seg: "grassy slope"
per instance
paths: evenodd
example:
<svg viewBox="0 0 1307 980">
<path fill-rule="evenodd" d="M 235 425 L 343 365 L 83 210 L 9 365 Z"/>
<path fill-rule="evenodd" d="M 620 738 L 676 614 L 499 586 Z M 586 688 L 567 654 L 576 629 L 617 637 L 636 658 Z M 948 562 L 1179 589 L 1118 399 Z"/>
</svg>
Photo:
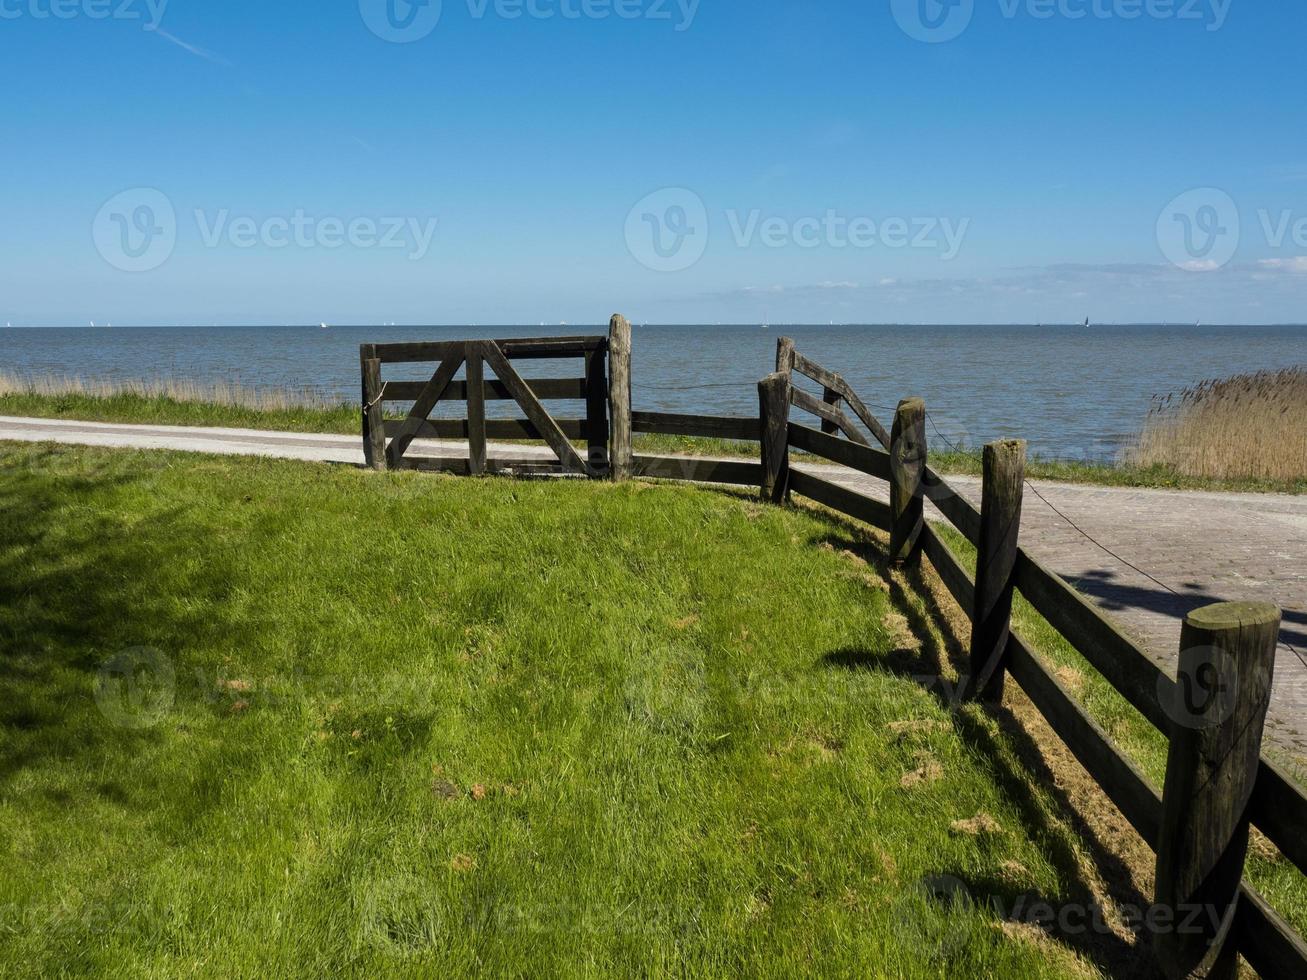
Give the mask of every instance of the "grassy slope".
<svg viewBox="0 0 1307 980">
<path fill-rule="evenodd" d="M 940 873 L 993 888 L 1023 866 L 1020 888 L 1056 902 L 1079 898 L 1078 870 L 1054 862 L 996 777 L 994 760 L 950 725 L 945 710 L 908 676 L 912 645 L 874 570 L 823 544 L 836 531 L 819 517 L 689 488 L 451 480 L 279 462 L 36 446 L 0 446 L 0 733 L 0 972 L 141 975 L 611 974 L 1023 976 L 1076 975 L 1089 969 L 1064 946 L 1010 935 L 987 909 L 927 902 L 917 884 Z M 131 698 L 96 677 L 107 657 L 150 646 L 176 671 L 172 697 L 141 675 Z M 988 837 L 951 836 L 949 821 L 990 813 L 1005 829 Z M 943 778 L 908 791 L 900 776 L 934 759 Z M 932 719 L 937 729 L 896 736 L 890 721 Z M 110 720 L 156 720 L 137 729 Z"/>
<path fill-rule="evenodd" d="M 289 431 L 356 433 L 359 427 L 358 407 L 347 405 L 286 410 L 257 410 L 242 407 L 178 401 L 169 398 L 128 395 L 109 396 L 0 394 L 0 415 L 62 418 L 110 422 L 226 426 Z M 1290 481 L 1244 480 L 1221 481 L 1184 476 L 1163 466 L 1140 467 L 1031 458 L 1026 471 L 1031 478 L 1098 485 L 1257 492 L 1307 493 L 1307 479 Z M 733 456 L 758 456 L 758 446 L 729 440 L 636 435 L 636 448 L 643 451 Z M 931 451 L 931 464 L 941 473 L 979 475 L 982 467 L 979 453 Z"/>
</svg>

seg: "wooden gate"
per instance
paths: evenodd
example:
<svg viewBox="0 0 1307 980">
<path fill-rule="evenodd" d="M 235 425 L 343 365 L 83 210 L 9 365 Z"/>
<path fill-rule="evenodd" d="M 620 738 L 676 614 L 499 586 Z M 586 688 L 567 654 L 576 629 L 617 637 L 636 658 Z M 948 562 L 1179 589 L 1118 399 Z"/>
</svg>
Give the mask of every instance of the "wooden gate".
<svg viewBox="0 0 1307 980">
<path fill-rule="evenodd" d="M 362 345 L 361 350 L 364 449 L 368 465 L 375 469 L 423 469 L 474 475 L 490 473 L 556 472 L 600 478 L 608 475 L 608 337 L 577 337 Z M 584 377 L 557 379 L 524 379 L 513 366 L 513 360 L 580 358 L 584 364 Z M 491 439 L 545 441 L 558 459 L 546 463 L 539 458 L 488 456 L 487 443 Z M 408 452 L 416 439 L 465 439 L 468 443 L 468 457 L 422 456 Z M 382 380 L 382 365 L 434 363 L 436 368 L 428 380 Z M 579 400 L 585 403 L 584 419 L 555 419 L 541 403 L 551 400 Z M 514 400 L 526 416 L 522 419 L 486 419 L 486 401 Z M 441 401 L 466 401 L 467 411 L 464 419 L 431 419 L 431 413 Z M 384 405 L 388 402 L 412 402 L 412 407 L 404 419 L 385 419 Z M 584 440 L 588 448 L 583 459 L 571 440 Z M 487 380 L 486 367 L 494 374 Z"/>
</svg>

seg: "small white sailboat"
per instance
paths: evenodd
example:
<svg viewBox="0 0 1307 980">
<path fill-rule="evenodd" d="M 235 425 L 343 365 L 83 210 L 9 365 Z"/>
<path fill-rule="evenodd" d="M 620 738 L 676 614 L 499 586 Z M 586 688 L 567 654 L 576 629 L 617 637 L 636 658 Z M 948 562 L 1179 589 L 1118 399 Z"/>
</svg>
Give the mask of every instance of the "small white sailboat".
<svg viewBox="0 0 1307 980">
<path fill-rule="evenodd" d="M 325 330 L 329 329 L 329 326 L 324 322 L 320 324 L 320 329 Z"/>
</svg>

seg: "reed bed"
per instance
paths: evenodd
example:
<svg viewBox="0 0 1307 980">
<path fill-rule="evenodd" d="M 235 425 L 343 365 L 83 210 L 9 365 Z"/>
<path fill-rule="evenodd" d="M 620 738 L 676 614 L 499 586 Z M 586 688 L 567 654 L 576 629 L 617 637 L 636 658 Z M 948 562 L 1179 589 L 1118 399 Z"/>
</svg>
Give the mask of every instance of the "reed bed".
<svg viewBox="0 0 1307 980">
<path fill-rule="evenodd" d="M 253 410 L 278 412 L 302 409 L 336 409 L 346 400 L 337 392 L 314 386 L 262 386 L 233 381 L 200 381 L 165 377 L 148 380 L 99 379 L 55 374 L 23 375 L 0 372 L 0 396 L 24 396 L 111 399 L 127 397 L 148 400 L 162 399 L 181 403 L 215 405 Z"/>
<path fill-rule="evenodd" d="M 1263 371 L 1204 381 L 1174 394 L 1156 397 L 1135 445 L 1126 452 L 1126 463 L 1137 466 L 1167 468 L 1186 476 L 1222 480 L 1300 481 L 1307 478 L 1307 367 L 1300 366 L 1274 371 Z"/>
</svg>

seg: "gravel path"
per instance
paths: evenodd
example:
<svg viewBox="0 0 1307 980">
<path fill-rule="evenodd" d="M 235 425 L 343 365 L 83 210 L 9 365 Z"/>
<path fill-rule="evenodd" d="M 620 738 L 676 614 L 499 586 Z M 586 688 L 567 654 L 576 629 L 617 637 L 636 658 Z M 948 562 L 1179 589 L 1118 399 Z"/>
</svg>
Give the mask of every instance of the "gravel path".
<svg viewBox="0 0 1307 980">
<path fill-rule="evenodd" d="M 1181 618 L 1189 610 L 1215 601 L 1247 599 L 1276 601 L 1285 611 L 1268 732 L 1280 755 L 1307 766 L 1307 497 L 1119 488 L 1035 482 L 1039 495 L 1026 494 L 1021 539 L 1027 548 L 1101 606 L 1160 663 L 1174 670 Z M 0 417 L 0 440 L 49 441 L 95 446 L 166 449 L 236 455 L 253 455 L 362 465 L 363 456 L 358 436 L 298 434 L 236 429 L 133 425 Z M 803 466 L 879 499 L 887 499 L 886 485 L 839 466 Z M 466 455 L 464 443 L 417 441 L 412 452 L 423 455 Z M 954 489 L 979 502 L 979 479 L 952 476 Z M 553 457 L 546 448 L 512 446 L 512 455 Z"/>
</svg>

